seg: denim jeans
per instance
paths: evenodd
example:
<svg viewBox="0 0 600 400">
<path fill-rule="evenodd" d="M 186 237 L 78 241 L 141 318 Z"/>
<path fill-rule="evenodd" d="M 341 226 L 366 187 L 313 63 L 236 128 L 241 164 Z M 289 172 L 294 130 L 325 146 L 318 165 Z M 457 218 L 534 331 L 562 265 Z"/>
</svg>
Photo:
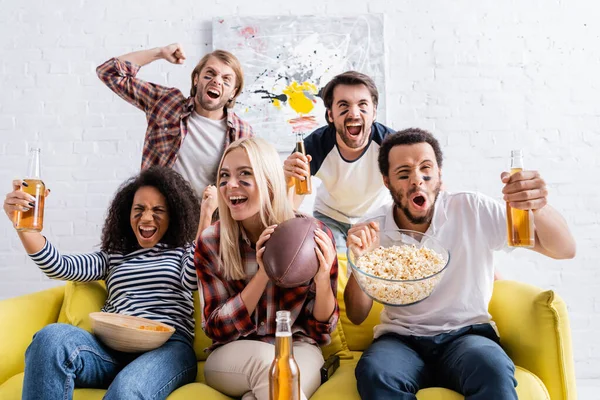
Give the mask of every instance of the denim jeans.
<svg viewBox="0 0 600 400">
<path fill-rule="evenodd" d="M 382 399 L 415 400 L 419 389 L 434 386 L 441 386 L 463 394 L 467 400 L 518 400 L 515 388 L 517 383 L 514 377 L 515 365 L 500 346 L 496 333 L 488 323 L 466 327 L 452 332 L 429 337 L 423 336 L 402 336 L 394 334 L 387 334 L 380 337 L 364 352 L 355 370 L 358 390 L 363 400 Z"/>
<path fill-rule="evenodd" d="M 93 334 L 72 325 L 56 323 L 45 327 L 34 335 L 33 340 L 25 353 L 25 368 L 23 390 L 23 399 L 46 399 L 53 400 L 72 399 L 74 388 L 108 388 L 104 398 L 109 400 L 116 399 L 164 399 L 173 391 L 183 385 L 194 381 L 197 373 L 197 363 L 195 353 L 189 339 L 176 332 L 167 342 L 157 349 L 140 354 L 126 353 L 115 351 L 103 345 Z"/>
<path fill-rule="evenodd" d="M 346 254 L 347 249 L 346 244 L 348 231 L 352 225 L 338 221 L 318 212 L 319 211 L 313 211 L 313 216 L 317 219 L 324 223 L 332 232 L 335 241 L 337 253 L 341 253 Z"/>
</svg>

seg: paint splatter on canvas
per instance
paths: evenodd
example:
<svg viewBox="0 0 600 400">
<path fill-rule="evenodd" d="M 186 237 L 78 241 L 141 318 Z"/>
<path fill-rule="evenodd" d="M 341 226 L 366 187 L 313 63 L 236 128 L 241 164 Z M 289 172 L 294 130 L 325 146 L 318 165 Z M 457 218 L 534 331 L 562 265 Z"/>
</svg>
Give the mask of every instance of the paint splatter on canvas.
<svg viewBox="0 0 600 400">
<path fill-rule="evenodd" d="M 251 123 L 256 133 L 274 143 L 279 150 L 288 151 L 294 148 L 294 132 L 305 130 L 309 133 L 314 125 L 325 125 L 325 109 L 318 92 L 333 76 L 348 70 L 356 70 L 365 73 L 374 79 L 380 93 L 378 112 L 378 121 L 385 123 L 385 65 L 383 31 L 383 14 L 369 14 L 349 17 L 317 16 L 239 17 L 214 18 L 213 23 L 213 47 L 230 51 L 238 57 L 244 69 L 245 87 L 237 102 L 235 112 Z"/>
</svg>

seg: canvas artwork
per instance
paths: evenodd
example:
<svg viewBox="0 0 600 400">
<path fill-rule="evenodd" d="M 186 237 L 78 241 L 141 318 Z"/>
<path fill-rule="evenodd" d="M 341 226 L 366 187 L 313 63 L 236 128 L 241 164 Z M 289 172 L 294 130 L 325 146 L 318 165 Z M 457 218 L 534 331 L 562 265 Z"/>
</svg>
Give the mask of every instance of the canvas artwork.
<svg viewBox="0 0 600 400">
<path fill-rule="evenodd" d="M 348 70 L 355 70 L 371 76 L 377 85 L 380 94 L 377 120 L 385 124 L 385 95 L 384 17 L 380 13 L 345 17 L 321 16 L 230 17 L 213 19 L 213 48 L 228 50 L 238 57 L 244 70 L 245 86 L 242 94 L 238 97 L 235 112 L 250 123 L 258 136 L 268 139 L 281 151 L 291 151 L 294 147 L 296 132 L 308 134 L 317 127 L 326 124 L 324 106 L 318 92 L 333 76 Z"/>
</svg>

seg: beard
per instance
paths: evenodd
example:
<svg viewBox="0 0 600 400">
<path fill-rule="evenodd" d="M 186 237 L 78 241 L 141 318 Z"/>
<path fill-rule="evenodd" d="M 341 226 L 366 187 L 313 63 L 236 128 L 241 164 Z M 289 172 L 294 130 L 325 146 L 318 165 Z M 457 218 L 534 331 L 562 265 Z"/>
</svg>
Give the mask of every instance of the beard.
<svg viewBox="0 0 600 400">
<path fill-rule="evenodd" d="M 204 109 L 208 111 L 214 111 L 219 110 L 224 108 L 228 101 L 227 98 L 221 98 L 221 100 L 216 103 L 210 103 L 206 102 L 203 98 L 204 92 L 202 92 L 198 91 L 195 98 L 196 103 L 197 103 Z"/>
<path fill-rule="evenodd" d="M 334 124 L 337 134 L 345 145 L 350 148 L 354 149 L 363 147 L 370 136 L 372 125 L 369 125 L 368 128 L 365 126 L 363 126 L 364 132 L 362 132 L 362 136 L 363 135 L 359 141 L 356 141 L 350 138 L 346 131 L 345 126 L 345 122 L 341 127 L 336 124 Z"/>
<path fill-rule="evenodd" d="M 430 208 L 425 215 L 421 216 L 416 216 L 412 214 L 408 206 L 408 204 L 404 204 L 408 197 L 414 193 L 418 192 L 417 188 L 410 189 L 406 196 L 400 191 L 395 192 L 391 189 L 389 190 L 395 204 L 395 206 L 401 210 L 410 223 L 417 225 L 429 224 L 432 220 L 435 207 L 435 203 L 438 197 L 441 190 L 441 181 L 438 181 L 438 183 L 434 190 L 434 199 L 432 204 Z"/>
</svg>

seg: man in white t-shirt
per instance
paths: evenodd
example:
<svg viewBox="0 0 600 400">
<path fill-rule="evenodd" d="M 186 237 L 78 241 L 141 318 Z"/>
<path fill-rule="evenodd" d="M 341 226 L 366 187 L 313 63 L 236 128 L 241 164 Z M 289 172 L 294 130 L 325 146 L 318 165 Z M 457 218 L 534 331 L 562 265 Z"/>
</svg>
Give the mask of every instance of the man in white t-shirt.
<svg viewBox="0 0 600 400">
<path fill-rule="evenodd" d="M 415 393 L 421 388 L 432 386 L 446 387 L 462 394 L 471 400 L 517 399 L 513 363 L 500 346 L 495 326 L 487 309 L 493 290 L 493 252 L 507 249 L 506 206 L 482 194 L 474 192 L 447 193 L 441 190 L 442 153 L 438 141 L 428 132 L 418 129 L 408 129 L 388 136 L 382 144 L 377 162 L 385 184 L 394 200 L 394 204 L 382 207 L 349 230 L 348 245 L 351 251 L 358 253 L 368 250 L 377 236 L 381 238 L 398 229 L 414 230 L 435 237 L 450 253 L 450 263 L 442 279 L 430 297 L 418 303 L 402 307 L 385 306 L 381 316 L 381 323 L 375 327 L 375 341 L 363 354 L 356 369 L 358 391 L 363 399 L 416 399 Z M 513 175 L 503 172 L 501 176 L 504 198 L 514 208 L 533 211 L 535 226 L 535 245 L 532 250 L 556 259 L 572 258 L 575 254 L 575 242 L 563 217 L 547 203 L 547 189 L 545 183 L 536 171 L 522 171 Z M 373 302 L 359 287 L 355 277 L 351 275 L 344 293 L 347 315 L 353 323 L 360 324 L 369 313 Z"/>
<path fill-rule="evenodd" d="M 306 156 L 297 151 L 291 154 L 283 164 L 289 191 L 293 193 L 294 178 L 303 179 L 311 174 L 323 181 L 316 194 L 313 215 L 327 225 L 334 235 L 338 252 L 344 253 L 348 230 L 360 217 L 386 203 L 391 203 L 391 199 L 377 171 L 377 154 L 382 140 L 393 131 L 387 127 L 375 121 L 377 113 L 378 91 L 372 79 L 366 75 L 355 71 L 348 71 L 334 77 L 323 89 L 321 95 L 326 109 L 329 125 L 319 128 L 304 139 Z M 303 196 L 294 195 L 294 203 L 298 208 Z"/>
<path fill-rule="evenodd" d="M 186 58 L 182 46 L 176 43 L 167 46 L 133 52 L 111 59 L 97 67 L 97 74 L 101 81 L 122 98 L 146 113 L 147 127 L 142 156 L 142 170 L 154 165 L 171 167 L 189 181 L 202 203 L 199 231 L 210 224 L 211 217 L 217 206 L 215 184 L 217 167 L 225 148 L 233 141 L 243 137 L 253 136 L 252 128 L 232 111 L 237 96 L 241 93 L 243 86 L 243 72 L 239 60 L 232 54 L 223 50 L 216 50 L 204 56 L 195 67 L 191 74 L 190 96 L 186 97 L 179 89 L 162 86 L 136 78 L 140 68 L 152 62 L 162 59 L 174 64 L 183 64 Z"/>
</svg>

